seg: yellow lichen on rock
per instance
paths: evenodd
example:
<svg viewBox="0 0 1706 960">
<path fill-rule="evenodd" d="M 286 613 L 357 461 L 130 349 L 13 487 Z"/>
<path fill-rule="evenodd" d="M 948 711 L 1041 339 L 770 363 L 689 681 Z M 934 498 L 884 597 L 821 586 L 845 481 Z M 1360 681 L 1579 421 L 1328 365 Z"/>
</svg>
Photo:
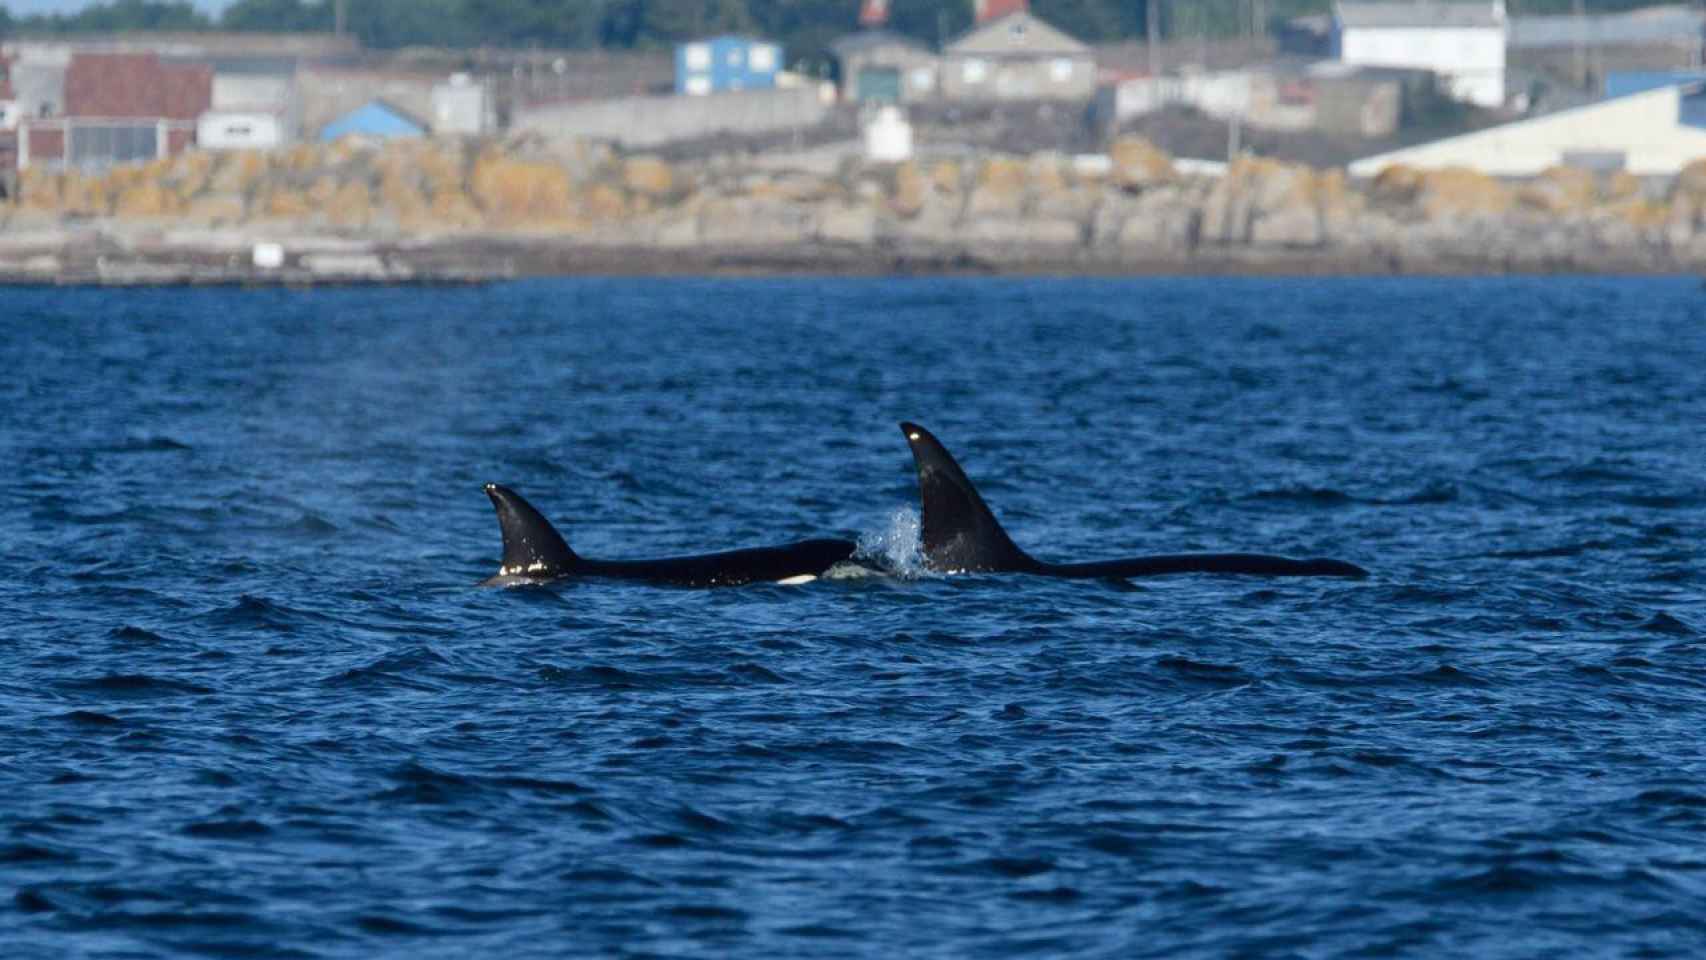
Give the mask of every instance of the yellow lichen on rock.
<svg viewBox="0 0 1706 960">
<path fill-rule="evenodd" d="M 627 189 L 639 194 L 656 197 L 667 195 L 674 191 L 676 178 L 671 167 L 661 159 L 646 154 L 627 158 L 622 164 L 622 182 Z"/>
<path fill-rule="evenodd" d="M 567 172 L 554 164 L 513 159 L 489 152 L 476 161 L 471 179 L 471 192 L 490 225 L 501 226 L 560 221 L 570 217 L 573 192 Z"/>
<path fill-rule="evenodd" d="M 609 184 L 597 183 L 583 191 L 581 198 L 581 210 L 589 219 L 605 221 L 620 219 L 628 213 L 628 200 L 623 191 Z"/>
<path fill-rule="evenodd" d="M 1517 193 L 1518 200 L 1523 206 L 1554 215 L 1585 212 L 1597 205 L 1599 194 L 1598 184 L 1592 172 L 1570 167 L 1554 166 L 1546 169 L 1531 182 L 1522 186 Z"/>
<path fill-rule="evenodd" d="M 1701 200 L 1706 200 L 1706 158 L 1699 158 L 1685 165 L 1676 177 L 1672 187 L 1672 196 Z"/>
<path fill-rule="evenodd" d="M 183 208 L 180 199 L 157 180 L 144 180 L 129 185 L 117 194 L 113 207 L 113 215 L 121 217 L 160 217 L 174 215 Z"/>
<path fill-rule="evenodd" d="M 943 160 L 938 162 L 932 167 L 930 179 L 933 186 L 939 193 L 956 193 L 961 189 L 962 177 L 962 170 L 960 164 L 952 160 Z"/>
<path fill-rule="evenodd" d="M 1126 137 L 1118 140 L 1110 147 L 1109 156 L 1113 181 L 1120 187 L 1131 190 L 1171 181 L 1176 175 L 1171 157 L 1144 138 Z"/>
<path fill-rule="evenodd" d="M 1427 172 L 1422 175 L 1418 201 L 1424 213 L 1431 219 L 1448 218 L 1458 216 L 1497 216 L 1508 212 L 1515 203 L 1515 195 L 1507 186 L 1487 174 L 1466 168 L 1452 167 Z"/>
<path fill-rule="evenodd" d="M 926 181 L 915 162 L 907 161 L 896 166 L 893 171 L 892 187 L 887 200 L 890 209 L 899 216 L 910 218 L 916 216 L 922 211 L 926 197 Z"/>
</svg>

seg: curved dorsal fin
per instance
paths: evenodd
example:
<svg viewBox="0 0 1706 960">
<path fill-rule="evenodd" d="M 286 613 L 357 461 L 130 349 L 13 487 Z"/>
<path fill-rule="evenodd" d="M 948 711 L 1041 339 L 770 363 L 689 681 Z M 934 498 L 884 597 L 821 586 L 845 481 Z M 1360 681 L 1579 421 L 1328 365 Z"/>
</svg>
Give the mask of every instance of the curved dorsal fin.
<svg viewBox="0 0 1706 960">
<path fill-rule="evenodd" d="M 917 467 L 921 501 L 922 548 L 927 567 L 944 572 L 1018 570 L 1033 568 L 1037 563 L 1013 543 L 950 453 L 934 436 L 917 424 L 902 421 L 901 428 L 907 438 Z"/>
<path fill-rule="evenodd" d="M 517 493 L 499 484 L 487 483 L 484 488 L 496 511 L 502 534 L 504 551 L 500 575 L 546 578 L 570 573 L 579 562 L 579 558 L 545 517 Z"/>
</svg>

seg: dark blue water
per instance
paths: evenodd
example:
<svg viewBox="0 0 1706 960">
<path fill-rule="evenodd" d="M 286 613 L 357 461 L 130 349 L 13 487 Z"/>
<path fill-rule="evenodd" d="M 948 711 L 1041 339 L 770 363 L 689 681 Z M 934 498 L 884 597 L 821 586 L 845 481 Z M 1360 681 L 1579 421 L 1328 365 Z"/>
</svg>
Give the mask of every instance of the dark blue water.
<svg viewBox="0 0 1706 960">
<path fill-rule="evenodd" d="M 1706 294 L 1693 279 L 1204 280 L 540 281 L 475 290 L 0 292 L 0 953 L 7 957 L 920 956 L 1698 956 L 1706 946 L 1706 440 Z M 534 499 L 584 555 L 635 558 L 845 533 L 907 568 L 917 494 L 900 418 L 926 423 L 953 449 L 1020 544 L 1055 561 L 1199 549 L 1335 556 L 1374 570 L 1367 582 L 1190 576 L 1130 583 L 917 575 L 702 591 L 602 582 L 506 591 L 473 587 L 498 566 L 498 529 L 479 484 L 503 480 Z"/>
</svg>

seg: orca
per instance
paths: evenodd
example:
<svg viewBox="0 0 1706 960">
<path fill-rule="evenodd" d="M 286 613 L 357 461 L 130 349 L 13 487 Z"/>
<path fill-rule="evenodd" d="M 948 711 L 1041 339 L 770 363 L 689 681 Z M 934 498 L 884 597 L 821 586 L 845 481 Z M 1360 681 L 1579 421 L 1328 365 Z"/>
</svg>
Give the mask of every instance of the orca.
<svg viewBox="0 0 1706 960">
<path fill-rule="evenodd" d="M 503 558 L 499 573 L 481 583 L 490 587 L 537 583 L 582 576 L 636 580 L 659 584 L 694 587 L 730 586 L 767 581 L 788 585 L 803 584 L 817 578 L 837 564 L 851 559 L 858 546 L 852 541 L 833 539 L 806 540 L 780 546 L 648 560 L 596 560 L 578 556 L 546 518 L 515 491 L 493 482 L 483 486 L 497 513 L 503 540 Z"/>
<path fill-rule="evenodd" d="M 1018 572 L 1065 578 L 1124 578 L 1186 573 L 1240 574 L 1275 577 L 1297 576 L 1367 577 L 1368 571 L 1353 564 L 1333 559 L 1298 559 L 1258 554 L 1180 554 L 1063 564 L 1050 563 L 1033 558 L 1011 540 L 953 457 L 931 433 L 915 423 L 903 422 L 899 424 L 909 443 L 917 470 L 920 491 L 922 553 L 926 568 L 939 572 Z"/>
</svg>

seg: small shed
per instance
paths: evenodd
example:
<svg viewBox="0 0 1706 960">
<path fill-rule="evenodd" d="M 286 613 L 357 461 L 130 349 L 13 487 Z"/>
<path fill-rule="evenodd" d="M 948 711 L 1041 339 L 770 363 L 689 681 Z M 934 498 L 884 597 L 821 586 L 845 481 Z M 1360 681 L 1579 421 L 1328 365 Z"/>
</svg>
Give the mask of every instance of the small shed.
<svg viewBox="0 0 1706 960">
<path fill-rule="evenodd" d="M 938 91 L 939 58 L 924 46 L 905 36 L 885 30 L 868 30 L 839 38 L 830 45 L 837 62 L 842 99 L 847 101 L 889 103 L 910 103 L 934 97 Z"/>
<path fill-rule="evenodd" d="M 376 98 L 328 123 L 320 132 L 321 141 L 328 142 L 352 135 L 381 139 L 394 139 L 426 136 L 429 126 L 422 120 L 383 99 Z"/>
<path fill-rule="evenodd" d="M 675 93 L 696 96 L 719 92 L 775 89 L 782 64 L 782 48 L 774 43 L 744 36 L 727 35 L 680 44 L 676 49 Z"/>
<path fill-rule="evenodd" d="M 961 100 L 1091 100 L 1097 89 L 1095 57 L 1091 48 L 1025 10 L 1021 10 L 973 27 L 944 48 L 940 87 L 945 98 Z"/>
<path fill-rule="evenodd" d="M 482 135 L 495 127 L 493 106 L 485 85 L 476 82 L 466 73 L 452 74 L 447 82 L 435 84 L 432 90 L 433 131 L 441 135 Z"/>
</svg>

